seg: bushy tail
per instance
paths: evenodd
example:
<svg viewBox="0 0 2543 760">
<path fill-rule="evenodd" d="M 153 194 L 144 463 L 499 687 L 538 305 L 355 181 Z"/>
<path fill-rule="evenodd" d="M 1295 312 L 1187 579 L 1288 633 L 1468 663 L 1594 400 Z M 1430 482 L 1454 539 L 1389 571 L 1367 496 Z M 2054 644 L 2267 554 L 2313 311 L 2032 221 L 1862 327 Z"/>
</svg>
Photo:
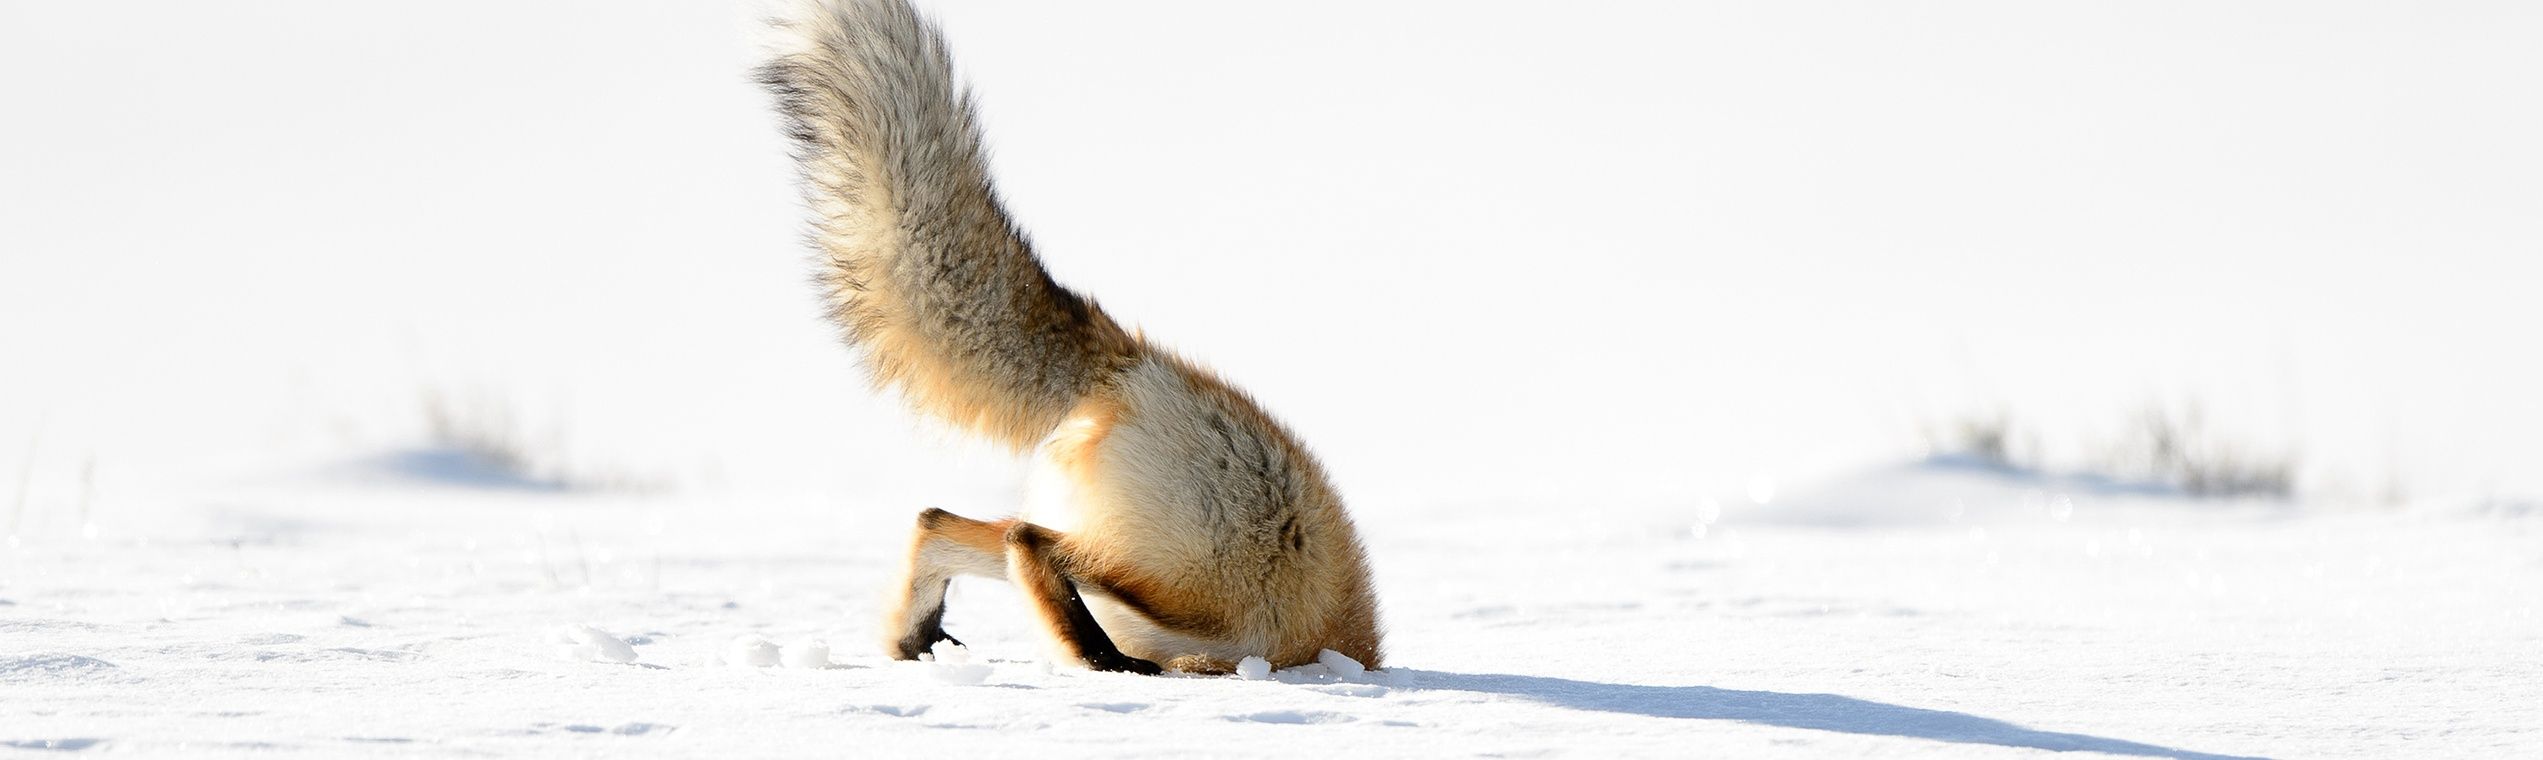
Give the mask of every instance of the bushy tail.
<svg viewBox="0 0 2543 760">
<path fill-rule="evenodd" d="M 903 0 L 808 0 L 775 24 L 780 52 L 758 71 L 795 143 L 828 312 L 852 345 L 862 348 L 877 385 L 896 387 L 923 410 L 1017 448 L 1032 446 L 1090 390 L 1132 360 L 1138 344 L 1092 302 L 1054 283 L 999 205 L 988 177 L 968 95 L 954 79 L 945 45 L 936 30 Z"/>
</svg>

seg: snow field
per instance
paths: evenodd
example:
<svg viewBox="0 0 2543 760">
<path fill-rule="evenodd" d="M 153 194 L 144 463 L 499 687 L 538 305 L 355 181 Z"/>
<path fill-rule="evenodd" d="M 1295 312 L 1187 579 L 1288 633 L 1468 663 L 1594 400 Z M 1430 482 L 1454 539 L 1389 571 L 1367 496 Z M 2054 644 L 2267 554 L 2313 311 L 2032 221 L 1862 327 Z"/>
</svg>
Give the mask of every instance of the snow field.
<svg viewBox="0 0 2543 760">
<path fill-rule="evenodd" d="M 2543 569 L 2532 561 L 2543 531 L 2529 516 L 2438 510 L 2343 515 L 2078 492 L 2053 512 L 2038 483 L 1943 468 L 1869 473 L 1855 484 L 1795 485 L 1774 504 L 1722 506 L 1703 538 L 1696 504 L 1617 504 L 1595 516 L 1527 503 L 1372 508 L 1361 512 L 1387 611 L 1388 669 L 1358 673 L 1341 657 L 1277 672 L 1248 662 L 1234 678 L 1146 678 L 1050 666 L 1021 601 L 1001 583 L 958 581 L 946 624 L 971 645 L 907 664 L 859 646 L 812 657 L 817 642 L 868 641 L 906 519 L 810 501 L 736 502 L 469 492 L 435 495 L 302 486 L 225 494 L 211 511 L 186 498 L 100 522 L 98 532 L 34 536 L 0 559 L 0 656 L 0 741 L 160 753 L 343 756 L 768 753 L 851 745 L 885 757 L 937 752 L 1277 756 L 1329 750 L 1385 755 L 1681 756 L 1690 749 L 1746 756 L 2009 756 L 2056 749 L 2142 756 L 2525 755 L 2543 746 L 2543 670 L 2530 655 L 2543 640 Z M 654 532 L 630 513 L 719 515 Z M 1968 500 L 1957 519 L 1927 498 Z M 1866 519 L 1831 520 L 1848 503 Z"/>
</svg>

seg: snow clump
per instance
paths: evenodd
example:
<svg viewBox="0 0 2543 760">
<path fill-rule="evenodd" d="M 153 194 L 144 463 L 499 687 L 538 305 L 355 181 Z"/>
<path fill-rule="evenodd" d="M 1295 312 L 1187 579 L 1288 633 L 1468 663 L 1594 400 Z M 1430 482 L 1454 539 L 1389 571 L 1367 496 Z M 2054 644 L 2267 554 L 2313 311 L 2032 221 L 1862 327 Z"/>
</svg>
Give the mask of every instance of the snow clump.
<svg viewBox="0 0 2543 760">
<path fill-rule="evenodd" d="M 780 651 L 778 646 L 761 636 L 745 634 L 736 638 L 725 648 L 723 662 L 730 666 L 763 668 L 777 666 L 780 661 Z"/>
<path fill-rule="evenodd" d="M 929 674 L 936 680 L 944 683 L 958 685 L 974 685 L 984 683 L 994 668 L 987 663 L 971 663 L 967 648 L 945 641 L 939 641 L 931 648 L 932 662 Z"/>
<path fill-rule="evenodd" d="M 551 640 L 560 656 L 568 660 L 628 664 L 636 659 L 636 653 L 626 641 L 592 626 L 581 624 L 566 624 L 553 630 Z"/>
<path fill-rule="evenodd" d="M 789 644 L 780 650 L 780 658 L 786 667 L 805 669 L 821 669 L 829 667 L 830 649 L 825 640 L 815 639 L 808 639 Z"/>
<path fill-rule="evenodd" d="M 1259 656 L 1249 656 L 1244 658 L 1237 664 L 1236 673 L 1239 677 L 1245 680 L 1268 680 L 1273 669 L 1267 659 Z"/>
<path fill-rule="evenodd" d="M 1317 662 L 1331 672 L 1335 678 L 1347 680 L 1360 677 L 1366 670 L 1364 666 L 1353 658 L 1330 649 L 1324 649 L 1318 654 Z"/>
</svg>

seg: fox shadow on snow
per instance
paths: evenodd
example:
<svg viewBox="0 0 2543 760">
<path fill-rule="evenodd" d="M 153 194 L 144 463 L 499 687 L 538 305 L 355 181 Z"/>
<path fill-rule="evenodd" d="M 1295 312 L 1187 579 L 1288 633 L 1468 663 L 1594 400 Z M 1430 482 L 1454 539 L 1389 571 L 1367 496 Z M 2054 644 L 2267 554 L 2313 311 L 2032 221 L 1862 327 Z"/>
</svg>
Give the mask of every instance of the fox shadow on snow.
<svg viewBox="0 0 2543 760">
<path fill-rule="evenodd" d="M 1897 736 L 1959 743 L 2198 760 L 2254 760 L 2237 756 L 2209 754 L 2091 735 L 2034 730 L 2004 721 L 1955 712 L 1901 706 L 1836 695 L 1734 690 L 1700 686 L 1652 686 L 1602 683 L 1557 678 L 1499 674 L 1466 674 L 1407 670 L 1403 686 L 1509 695 L 1573 709 L 1684 719 L 1728 720 L 1787 727 L 1860 734 Z"/>
</svg>

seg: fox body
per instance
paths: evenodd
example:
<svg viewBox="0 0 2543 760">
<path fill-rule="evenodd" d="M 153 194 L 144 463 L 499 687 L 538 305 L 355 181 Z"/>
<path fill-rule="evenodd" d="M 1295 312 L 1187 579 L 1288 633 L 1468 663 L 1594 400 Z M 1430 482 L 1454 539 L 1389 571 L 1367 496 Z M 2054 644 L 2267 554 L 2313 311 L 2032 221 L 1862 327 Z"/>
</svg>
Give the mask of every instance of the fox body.
<svg viewBox="0 0 2543 760">
<path fill-rule="evenodd" d="M 945 588 L 953 576 L 1004 577 L 1019 586 L 1058 651 L 1099 670 L 1223 673 L 1251 655 L 1281 666 L 1307 663 L 1329 648 L 1372 667 L 1380 664 L 1380 633 L 1364 553 L 1339 498 L 1316 460 L 1254 401 L 1209 372 L 1126 331 L 1092 301 L 1055 283 L 999 205 L 989 178 L 968 94 L 954 79 L 944 41 L 905 0 L 809 0 L 775 23 L 782 47 L 760 71 L 794 142 L 812 222 L 820 284 L 830 317 L 862 354 L 876 385 L 897 390 L 919 410 L 1035 457 L 1035 497 L 1019 517 L 984 522 L 933 509 L 921 512 L 903 577 L 884 621 L 885 647 L 895 657 L 912 660 L 941 640 Z"/>
</svg>

